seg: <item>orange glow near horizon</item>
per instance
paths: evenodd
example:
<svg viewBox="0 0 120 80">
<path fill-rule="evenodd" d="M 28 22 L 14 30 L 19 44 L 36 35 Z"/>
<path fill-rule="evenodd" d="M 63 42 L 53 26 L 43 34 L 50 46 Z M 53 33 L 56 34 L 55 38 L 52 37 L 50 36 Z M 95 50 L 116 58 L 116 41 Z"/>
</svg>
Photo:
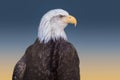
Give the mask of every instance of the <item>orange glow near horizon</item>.
<svg viewBox="0 0 120 80">
<path fill-rule="evenodd" d="M 104 64 L 100 64 L 97 66 L 93 66 L 85 65 L 88 67 L 82 66 L 81 67 L 81 80 L 120 80 L 120 68 L 119 70 L 120 65 L 119 67 L 114 66 L 116 65 L 112 66 L 101 66 Z"/>
</svg>

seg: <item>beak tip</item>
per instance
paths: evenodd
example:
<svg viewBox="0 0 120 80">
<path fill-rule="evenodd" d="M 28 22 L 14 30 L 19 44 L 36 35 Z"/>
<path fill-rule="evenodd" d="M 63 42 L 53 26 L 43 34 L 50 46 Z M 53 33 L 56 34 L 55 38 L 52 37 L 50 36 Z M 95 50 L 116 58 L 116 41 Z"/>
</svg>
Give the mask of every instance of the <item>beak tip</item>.
<svg viewBox="0 0 120 80">
<path fill-rule="evenodd" d="M 75 22 L 74 24 L 75 28 L 77 26 L 77 22 Z"/>
<path fill-rule="evenodd" d="M 77 24 L 74 24 L 75 28 Z"/>
</svg>

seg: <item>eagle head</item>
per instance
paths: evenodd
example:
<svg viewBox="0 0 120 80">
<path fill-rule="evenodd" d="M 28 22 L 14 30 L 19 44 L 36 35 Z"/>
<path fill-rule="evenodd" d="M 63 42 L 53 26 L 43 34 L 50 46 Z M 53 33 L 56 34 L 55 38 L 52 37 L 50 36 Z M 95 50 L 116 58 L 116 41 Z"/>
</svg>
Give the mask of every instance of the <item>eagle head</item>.
<svg viewBox="0 0 120 80">
<path fill-rule="evenodd" d="M 62 9 L 54 9 L 49 11 L 44 15 L 43 15 L 42 19 L 41 19 L 38 31 L 38 39 L 42 42 L 46 43 L 50 40 L 53 39 L 51 40 L 55 41 L 61 38 L 65 40 L 67 40 L 67 39 L 64 29 L 67 25 L 69 23 L 74 24 L 76 27 L 77 21 L 78 20 L 74 19 L 76 18 L 70 15 L 69 14 L 68 12 Z"/>
</svg>

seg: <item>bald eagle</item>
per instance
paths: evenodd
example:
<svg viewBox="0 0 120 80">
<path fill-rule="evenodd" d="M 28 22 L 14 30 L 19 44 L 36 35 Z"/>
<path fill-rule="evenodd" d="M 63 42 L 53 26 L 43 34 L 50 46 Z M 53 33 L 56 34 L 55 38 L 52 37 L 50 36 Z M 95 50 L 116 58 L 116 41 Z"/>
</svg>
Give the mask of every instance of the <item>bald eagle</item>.
<svg viewBox="0 0 120 80">
<path fill-rule="evenodd" d="M 48 11 L 42 18 L 39 27 L 38 32 L 38 36 L 36 40 L 32 45 L 28 47 L 25 53 L 22 58 L 18 61 L 14 68 L 12 79 L 13 80 L 80 80 L 79 65 L 79 58 L 76 50 L 73 45 L 69 42 L 67 40 L 66 33 L 65 35 L 64 29 L 67 25 L 69 23 L 76 25 L 77 21 L 77 20 L 66 11 L 62 9 L 55 9 Z"/>
</svg>

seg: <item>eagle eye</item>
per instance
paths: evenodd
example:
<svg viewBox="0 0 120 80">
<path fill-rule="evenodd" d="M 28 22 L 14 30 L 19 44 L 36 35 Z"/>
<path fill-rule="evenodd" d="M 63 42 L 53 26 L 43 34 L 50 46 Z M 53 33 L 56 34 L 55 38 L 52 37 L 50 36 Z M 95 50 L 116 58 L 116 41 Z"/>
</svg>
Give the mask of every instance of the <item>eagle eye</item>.
<svg viewBox="0 0 120 80">
<path fill-rule="evenodd" d="M 60 19 L 61 18 L 65 17 L 65 15 L 59 15 Z"/>
</svg>

